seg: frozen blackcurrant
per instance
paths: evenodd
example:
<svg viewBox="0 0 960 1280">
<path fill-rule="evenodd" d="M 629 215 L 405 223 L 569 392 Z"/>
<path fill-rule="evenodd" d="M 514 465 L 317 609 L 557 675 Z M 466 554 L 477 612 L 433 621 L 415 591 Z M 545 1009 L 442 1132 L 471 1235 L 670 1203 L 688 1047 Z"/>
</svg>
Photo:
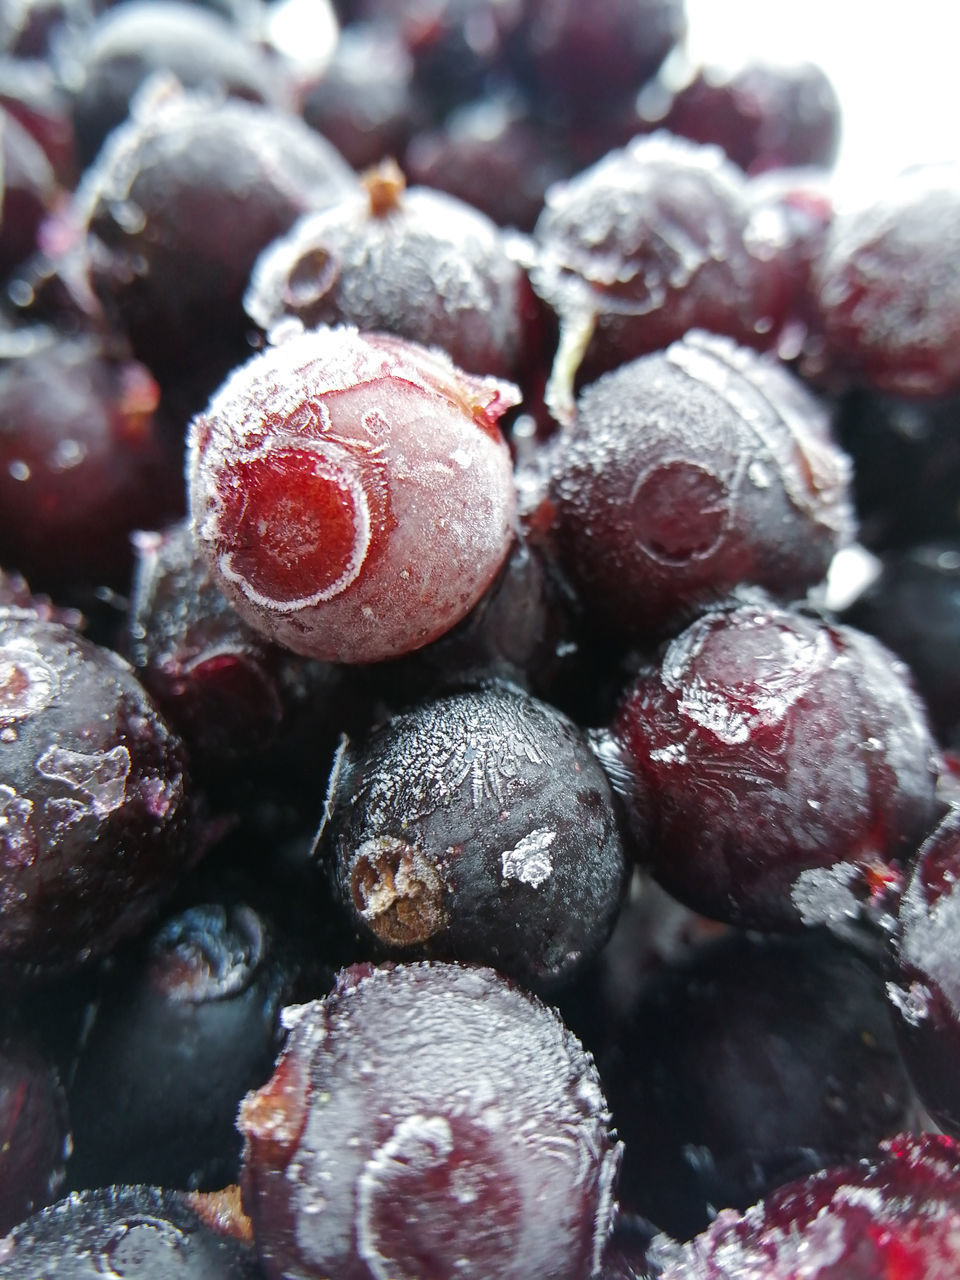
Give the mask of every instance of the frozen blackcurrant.
<svg viewBox="0 0 960 1280">
<path fill-rule="evenodd" d="M 388 1276 L 424 1280 L 582 1280 L 596 1274 L 611 1221 L 618 1152 L 593 1063 L 555 1015 L 487 969 L 420 964 L 378 969 L 362 966 L 344 973 L 328 999 L 286 1011 L 290 1036 L 271 1082 L 243 1101 L 238 1122 L 246 1138 L 243 1194 L 266 1273 L 273 1280 L 286 1276 L 359 1280 Z"/>
<path fill-rule="evenodd" d="M 390 723 L 365 744 L 347 748 L 336 762 L 328 795 L 330 857 L 340 896 L 360 927 L 385 945 L 412 954 L 481 961 L 526 978 L 546 980 L 566 977 L 601 948 L 613 926 L 625 887 L 625 865 L 607 780 L 582 734 L 564 717 L 545 704 L 509 687 L 491 687 L 424 703 Z"/>
<path fill-rule="evenodd" d="M 510 548 L 515 496 L 509 453 L 495 422 L 518 398 L 512 385 L 463 373 L 440 353 L 385 335 L 362 335 L 350 329 L 320 329 L 289 338 L 236 370 L 192 426 L 189 472 L 191 510 L 199 543 L 224 591 L 252 626 L 297 652 L 331 661 L 364 662 L 405 653 L 435 639 L 466 615 L 494 579 Z"/>
</svg>

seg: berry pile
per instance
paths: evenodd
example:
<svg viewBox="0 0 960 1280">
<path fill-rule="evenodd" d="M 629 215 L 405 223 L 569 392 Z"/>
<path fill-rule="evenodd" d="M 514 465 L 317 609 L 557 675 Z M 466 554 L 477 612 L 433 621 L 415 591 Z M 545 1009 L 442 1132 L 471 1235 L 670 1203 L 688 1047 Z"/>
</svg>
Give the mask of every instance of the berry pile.
<svg viewBox="0 0 960 1280">
<path fill-rule="evenodd" d="M 946 165 L 909 171 L 868 207 L 833 208 L 840 105 L 816 66 L 692 66 L 682 0 L 64 0 L 0 4 L 0 1045 L 0 1271 L 5 1276 L 194 1280 L 940 1280 L 960 1266 L 960 693 L 960 452 L 954 419 L 960 393 L 960 173 Z"/>
</svg>

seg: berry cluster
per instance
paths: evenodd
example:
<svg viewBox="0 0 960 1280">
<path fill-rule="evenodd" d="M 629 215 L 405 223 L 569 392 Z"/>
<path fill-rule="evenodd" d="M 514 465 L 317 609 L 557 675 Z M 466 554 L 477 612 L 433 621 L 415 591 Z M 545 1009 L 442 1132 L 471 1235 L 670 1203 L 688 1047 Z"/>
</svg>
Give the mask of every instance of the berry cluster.
<svg viewBox="0 0 960 1280">
<path fill-rule="evenodd" d="M 839 104 L 818 67 L 690 65 L 683 0 L 19 0 L 0 8 L 0 987 L 0 1271 L 4 1276 L 203 1280 L 931 1280 L 960 1273 L 960 684 L 960 454 L 957 442 L 960 174 L 947 166 L 911 170 L 871 206 L 835 210 L 829 169 L 839 142 Z"/>
</svg>

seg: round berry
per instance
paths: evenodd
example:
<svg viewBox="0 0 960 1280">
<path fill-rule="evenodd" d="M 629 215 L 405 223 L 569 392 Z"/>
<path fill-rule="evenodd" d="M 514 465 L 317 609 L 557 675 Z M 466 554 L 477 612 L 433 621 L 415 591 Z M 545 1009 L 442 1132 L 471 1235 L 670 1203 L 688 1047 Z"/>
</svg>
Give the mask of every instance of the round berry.
<svg viewBox="0 0 960 1280">
<path fill-rule="evenodd" d="M 246 1138 L 243 1194 L 267 1276 L 358 1280 L 398 1276 L 429 1280 L 490 1280 L 580 1280 L 595 1273 L 612 1218 L 612 1194 L 619 1154 L 593 1063 L 555 1014 L 489 970 L 420 964 L 378 969 L 362 966 L 344 972 L 328 999 L 288 1010 L 289 1040 L 271 1081 L 241 1105 L 239 1125 Z"/>
<path fill-rule="evenodd" d="M 188 468 L 191 510 L 199 543 L 226 594 L 254 628 L 301 654 L 342 662 L 368 662 L 414 650 L 448 630 L 469 612 L 495 577 L 510 548 L 515 499 L 510 457 L 495 421 L 518 400 L 512 385 L 463 373 L 441 354 L 386 335 L 362 335 L 350 329 L 320 329 L 289 338 L 237 370 L 193 423 Z"/>
<path fill-rule="evenodd" d="M 827 922 L 840 923 L 858 911 L 859 900 L 884 891 L 896 876 L 896 866 L 912 856 L 935 817 L 936 750 L 922 705 L 909 684 L 906 669 L 870 636 L 760 603 L 749 603 L 702 617 L 667 647 L 658 670 L 643 674 L 625 695 L 613 727 L 637 786 L 636 821 L 656 876 L 669 891 L 704 914 L 744 926 L 776 929 Z"/>
</svg>

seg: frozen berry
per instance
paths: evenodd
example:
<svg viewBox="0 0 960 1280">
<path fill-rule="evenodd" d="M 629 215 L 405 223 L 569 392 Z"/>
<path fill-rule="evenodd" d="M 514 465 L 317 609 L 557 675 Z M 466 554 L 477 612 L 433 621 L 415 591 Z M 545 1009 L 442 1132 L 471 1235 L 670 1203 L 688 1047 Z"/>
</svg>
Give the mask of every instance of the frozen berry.
<svg viewBox="0 0 960 1280">
<path fill-rule="evenodd" d="M 694 332 L 664 352 L 646 356 L 604 376 L 581 393 L 573 426 L 560 438 L 550 461 L 555 540 L 560 562 L 592 615 L 609 628 L 628 637 L 650 636 L 682 622 L 741 582 L 760 585 L 789 600 L 822 579 L 835 552 L 852 535 L 848 461 L 831 439 L 826 410 L 782 367 L 726 340 Z"/>
<path fill-rule="evenodd" d="M 279 98 L 279 77 L 263 53 L 223 17 L 181 0 L 134 0 L 109 9 L 90 25 L 70 55 L 78 64 L 73 72 L 73 110 L 79 154 L 83 166 L 91 164 L 108 134 L 126 119 L 130 103 L 140 85 L 156 72 L 167 72 L 186 88 L 215 91 L 256 102 L 276 102 Z"/>
<path fill-rule="evenodd" d="M 882 392 L 906 396 L 935 396 L 960 391 L 960 283 L 950 265 L 960 250 L 960 170 L 947 164 L 908 170 L 888 186 L 883 196 L 870 204 L 837 217 L 816 271 L 817 300 L 829 359 L 842 374 Z"/>
<path fill-rule="evenodd" d="M 912 857 L 935 817 L 935 748 L 922 706 L 909 684 L 906 669 L 870 636 L 758 602 L 708 614 L 667 646 L 659 670 L 642 675 L 624 697 L 614 728 L 639 790 L 639 824 L 656 877 L 671 893 L 703 913 L 746 926 L 777 928 L 827 922 L 838 924 L 857 914 L 859 899 L 884 892 L 901 862 Z"/>
<path fill-rule="evenodd" d="M 570 181 L 551 187 L 535 230 L 536 247 L 531 279 L 538 294 L 558 312 L 563 327 L 550 390 L 554 411 L 565 417 L 573 380 L 585 352 L 582 378 L 591 378 L 641 354 L 662 349 L 694 327 L 724 334 L 750 346 L 769 345 L 781 320 L 783 283 L 771 264 L 752 254 L 746 236 L 750 216 L 745 177 L 715 148 L 700 147 L 662 133 L 636 139 L 623 150 L 615 151 Z"/>
<path fill-rule="evenodd" d="M 937 1280 L 955 1275 L 960 1264 L 960 1150 L 951 1139 L 939 1136 L 906 1134 L 885 1142 L 872 1160 L 828 1170 L 784 1186 L 741 1215 L 731 1210 L 721 1212 L 708 1230 L 680 1249 L 671 1250 L 660 1274 L 662 1280 L 812 1280 Z"/>
<path fill-rule="evenodd" d="M 463 373 L 440 353 L 385 335 L 361 335 L 350 329 L 320 329 L 291 337 L 237 369 L 192 426 L 189 468 L 190 504 L 198 539 L 218 581 L 243 617 L 262 633 L 299 653 L 332 661 L 367 662 L 407 652 L 439 636 L 466 615 L 494 579 L 509 550 L 516 501 L 509 454 L 495 422 L 518 399 L 512 385 Z"/>
<path fill-rule="evenodd" d="M 716 144 L 741 168 L 754 174 L 773 168 L 813 165 L 830 166 L 836 158 L 840 134 L 840 105 L 830 80 L 819 66 L 811 63 L 779 64 L 752 60 L 735 67 L 704 67 L 675 95 L 666 114 L 657 122 L 670 132 L 704 144 Z"/>
<path fill-rule="evenodd" d="M 952 809 L 922 846 L 900 905 L 897 940 L 897 972 L 888 987 L 907 1065 L 925 1106 L 942 1129 L 960 1135 L 960 1013 L 957 996 L 960 991 L 960 963 L 954 943 L 956 927 L 954 918 L 960 909 L 960 810 Z"/>
<path fill-rule="evenodd" d="M 960 745 L 960 553 L 960 542 L 925 544 L 884 557 L 879 575 L 845 614 L 845 620 L 877 637 L 907 663 L 943 741 Z"/>
<path fill-rule="evenodd" d="M 38 230 L 43 219 L 53 208 L 58 194 L 52 168 L 41 146 L 9 111 L 0 106 L 0 280 L 33 251 L 37 243 Z"/>
<path fill-rule="evenodd" d="M 155 414 L 159 397 L 158 387 L 145 367 L 134 361 L 113 358 L 91 337 L 59 338 L 51 331 L 35 329 L 9 335 L 10 357 L 0 360 L 0 558 L 45 586 L 63 588 L 81 580 L 125 584 L 132 562 L 129 533 L 142 524 L 164 521 L 182 510 L 183 492 L 179 458 L 161 434 Z"/>
<path fill-rule="evenodd" d="M 194 906 L 169 920 L 153 934 L 143 952 L 127 958 L 105 985 L 80 1051 L 69 1092 L 75 1146 L 69 1173 L 72 1186 L 97 1186 L 112 1181 L 214 1189 L 237 1179 L 241 1145 L 233 1123 L 243 1094 L 267 1080 L 279 1045 L 279 1011 L 286 980 L 270 930 L 251 908 L 213 903 Z"/>
<path fill-rule="evenodd" d="M 114 131 L 77 193 L 77 215 L 92 235 L 93 284 L 107 312 L 163 384 L 203 369 L 212 380 L 210 388 L 249 351 L 241 297 L 258 253 L 307 210 L 319 208 L 356 189 L 356 179 L 338 152 L 299 119 L 257 104 L 232 99 L 215 107 L 204 95 L 176 92 L 163 96 L 157 91 L 139 99 L 130 120 Z"/>
<path fill-rule="evenodd" d="M 125 1280 L 237 1280 L 258 1280 L 259 1272 L 252 1249 L 210 1228 L 188 1196 L 149 1187 L 111 1187 L 76 1193 L 27 1220 L 0 1241 L 0 1259 L 5 1280 L 31 1280 L 54 1275 L 65 1280 L 100 1280 L 104 1277 L 121 1277 Z"/>
<path fill-rule="evenodd" d="M 871 1153 L 878 1142 L 911 1122 L 913 1094 L 895 1042 L 881 978 L 864 959 L 812 932 L 786 940 L 737 935 L 699 951 L 685 964 L 661 968 L 628 1019 L 621 1022 L 598 1063 L 626 1147 L 620 1198 L 678 1238 L 686 1238 L 710 1223 L 712 1206 L 745 1208 L 780 1184 L 809 1172 Z"/>
<path fill-rule="evenodd" d="M 458 366 L 474 373 L 517 378 L 523 360 L 526 316 L 529 312 L 529 285 L 523 272 L 510 255 L 501 233 L 486 217 L 455 198 L 423 188 L 404 190 L 404 177 L 393 161 L 364 175 L 364 192 L 302 219 L 258 258 L 244 302 L 249 315 L 266 331 L 287 315 L 301 320 L 305 326 L 351 324 L 362 330 L 382 331 L 445 350 Z"/>
<path fill-rule="evenodd" d="M 479 961 L 531 980 L 564 979 L 600 949 L 613 926 L 625 890 L 625 866 L 608 783 L 581 732 L 548 705 L 507 687 L 491 687 L 425 703 L 385 725 L 372 739 L 338 757 L 327 798 L 331 865 L 341 898 L 360 928 L 388 947 L 409 954 Z"/>
<path fill-rule="evenodd" d="M 18 609 L 0 610 L 0 972 L 40 973 L 73 967 L 141 930 L 164 898 L 170 895 L 194 854 L 188 834 L 188 789 L 182 745 L 165 725 L 124 661 L 63 626 Z"/>
<path fill-rule="evenodd" d="M 355 169 L 365 169 L 390 156 L 399 157 L 424 112 L 413 87 L 413 62 L 399 31 L 387 22 L 355 23 L 343 30 L 332 57 L 316 84 L 305 90 L 299 107 L 305 121 L 332 143 Z"/>
<path fill-rule="evenodd" d="M 631 98 L 656 71 L 686 29 L 683 0 L 595 0 L 588 8 L 574 0 L 528 0 L 517 42 L 519 63 L 524 79 L 540 98 L 542 106 L 577 119 L 594 117 Z"/>
<path fill-rule="evenodd" d="M 485 97 L 450 114 L 436 130 L 418 132 L 411 141 L 404 156 L 404 167 L 413 180 L 425 186 L 445 191 L 484 212 L 500 225 L 515 227 L 523 231 L 532 230 L 542 210 L 547 189 L 556 182 L 571 175 L 572 167 L 558 139 L 537 122 L 512 94 Z"/>
<path fill-rule="evenodd" d="M 243 1102 L 238 1123 L 245 1136 L 244 1198 L 266 1273 L 273 1280 L 286 1276 L 370 1280 L 370 1276 L 415 1276 L 420 1280 L 583 1280 L 599 1271 L 600 1254 L 611 1224 L 618 1152 L 593 1063 L 555 1015 L 487 969 L 418 964 L 388 969 L 348 969 L 326 1000 L 288 1010 L 289 1039 L 271 1082 Z"/>
</svg>

